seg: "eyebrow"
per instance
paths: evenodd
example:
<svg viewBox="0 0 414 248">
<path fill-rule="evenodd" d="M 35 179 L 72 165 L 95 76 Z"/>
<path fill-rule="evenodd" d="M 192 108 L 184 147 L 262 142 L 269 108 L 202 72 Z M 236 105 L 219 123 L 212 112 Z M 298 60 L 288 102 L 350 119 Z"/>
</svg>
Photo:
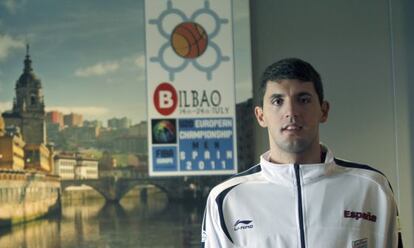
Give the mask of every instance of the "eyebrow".
<svg viewBox="0 0 414 248">
<path fill-rule="evenodd" d="M 275 93 L 271 95 L 270 96 L 269 98 L 271 99 L 278 98 L 282 98 L 286 95 L 283 94 L 279 94 Z"/>
<path fill-rule="evenodd" d="M 285 94 L 273 93 L 275 94 L 270 95 L 270 97 L 268 98 L 272 99 L 277 98 L 281 98 L 285 97 Z M 308 92 L 304 91 L 302 92 L 300 92 L 296 94 L 295 95 L 299 97 L 304 96 L 312 96 L 312 94 Z"/>
<path fill-rule="evenodd" d="M 308 92 L 301 92 L 296 95 L 300 97 L 305 96 L 312 96 L 312 94 Z"/>
</svg>

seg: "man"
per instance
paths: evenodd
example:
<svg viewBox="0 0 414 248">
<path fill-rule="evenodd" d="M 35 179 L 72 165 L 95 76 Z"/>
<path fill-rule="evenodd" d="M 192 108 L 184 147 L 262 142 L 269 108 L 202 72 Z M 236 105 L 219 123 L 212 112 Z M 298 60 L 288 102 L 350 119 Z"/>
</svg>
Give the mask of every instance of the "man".
<svg viewBox="0 0 414 248">
<path fill-rule="evenodd" d="M 290 58 L 279 61 L 269 66 L 264 72 L 261 84 L 261 106 L 255 107 L 255 114 L 260 127 L 267 128 L 270 150 L 260 157 L 260 163 L 246 171 L 237 175 L 213 188 L 208 197 L 202 229 L 202 244 L 206 247 L 243 247 L 256 248 L 264 247 L 367 248 L 387 248 L 402 247 L 401 240 L 397 226 L 397 210 L 392 191 L 386 178 L 382 173 L 368 166 L 344 161 L 336 158 L 328 148 L 319 143 L 319 124 L 327 121 L 329 110 L 329 103 L 325 101 L 321 79 L 317 71 L 308 63 L 299 59 Z"/>
</svg>

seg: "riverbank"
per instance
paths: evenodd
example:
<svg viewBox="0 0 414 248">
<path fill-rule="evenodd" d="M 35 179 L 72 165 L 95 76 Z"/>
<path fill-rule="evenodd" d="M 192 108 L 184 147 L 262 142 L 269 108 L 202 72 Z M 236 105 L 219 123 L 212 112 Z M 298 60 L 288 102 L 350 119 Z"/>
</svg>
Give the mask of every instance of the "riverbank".
<svg viewBox="0 0 414 248">
<path fill-rule="evenodd" d="M 31 172 L 7 170 L 0 170 L 0 227 L 13 225 L 19 223 L 28 221 L 42 217 L 48 213 L 60 208 L 60 182 L 58 177 L 43 174 L 36 172 Z"/>
</svg>

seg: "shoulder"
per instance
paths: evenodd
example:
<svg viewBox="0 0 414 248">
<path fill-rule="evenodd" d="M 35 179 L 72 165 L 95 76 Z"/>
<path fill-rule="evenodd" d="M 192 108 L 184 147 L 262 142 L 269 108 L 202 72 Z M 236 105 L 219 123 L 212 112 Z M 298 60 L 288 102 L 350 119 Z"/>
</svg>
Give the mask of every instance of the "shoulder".
<svg viewBox="0 0 414 248">
<path fill-rule="evenodd" d="M 335 163 L 340 166 L 347 168 L 352 168 L 358 170 L 364 171 L 368 171 L 375 174 L 376 173 L 377 173 L 385 177 L 385 175 L 380 171 L 368 165 L 354 162 L 349 161 L 337 158 L 334 158 Z"/>
<path fill-rule="evenodd" d="M 392 189 L 391 185 L 383 172 L 375 168 L 365 164 L 353 162 L 341 159 L 334 158 L 335 164 L 344 169 L 347 174 L 356 177 L 365 182 L 373 184 L 378 186 L 388 193 L 392 193 Z"/>
<path fill-rule="evenodd" d="M 250 182 L 259 181 L 261 178 L 260 171 L 261 173 L 261 168 L 260 164 L 257 164 L 249 169 L 240 173 L 236 174 L 230 178 L 214 187 L 211 191 L 210 194 L 210 198 L 218 200 L 218 198 L 219 198 L 223 199 L 232 189 L 239 185 L 243 183 Z"/>
</svg>

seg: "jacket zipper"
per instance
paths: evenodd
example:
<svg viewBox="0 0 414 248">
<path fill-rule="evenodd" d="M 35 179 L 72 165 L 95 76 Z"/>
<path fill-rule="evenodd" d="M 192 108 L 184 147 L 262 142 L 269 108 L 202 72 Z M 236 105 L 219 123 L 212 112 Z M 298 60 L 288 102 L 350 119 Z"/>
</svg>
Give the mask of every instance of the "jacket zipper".
<svg viewBox="0 0 414 248">
<path fill-rule="evenodd" d="M 305 248 L 304 226 L 303 217 L 302 195 L 301 183 L 300 178 L 300 168 L 299 164 L 294 164 L 294 168 L 295 172 L 297 189 L 298 199 L 298 210 L 299 222 L 300 234 L 301 248 Z"/>
</svg>

